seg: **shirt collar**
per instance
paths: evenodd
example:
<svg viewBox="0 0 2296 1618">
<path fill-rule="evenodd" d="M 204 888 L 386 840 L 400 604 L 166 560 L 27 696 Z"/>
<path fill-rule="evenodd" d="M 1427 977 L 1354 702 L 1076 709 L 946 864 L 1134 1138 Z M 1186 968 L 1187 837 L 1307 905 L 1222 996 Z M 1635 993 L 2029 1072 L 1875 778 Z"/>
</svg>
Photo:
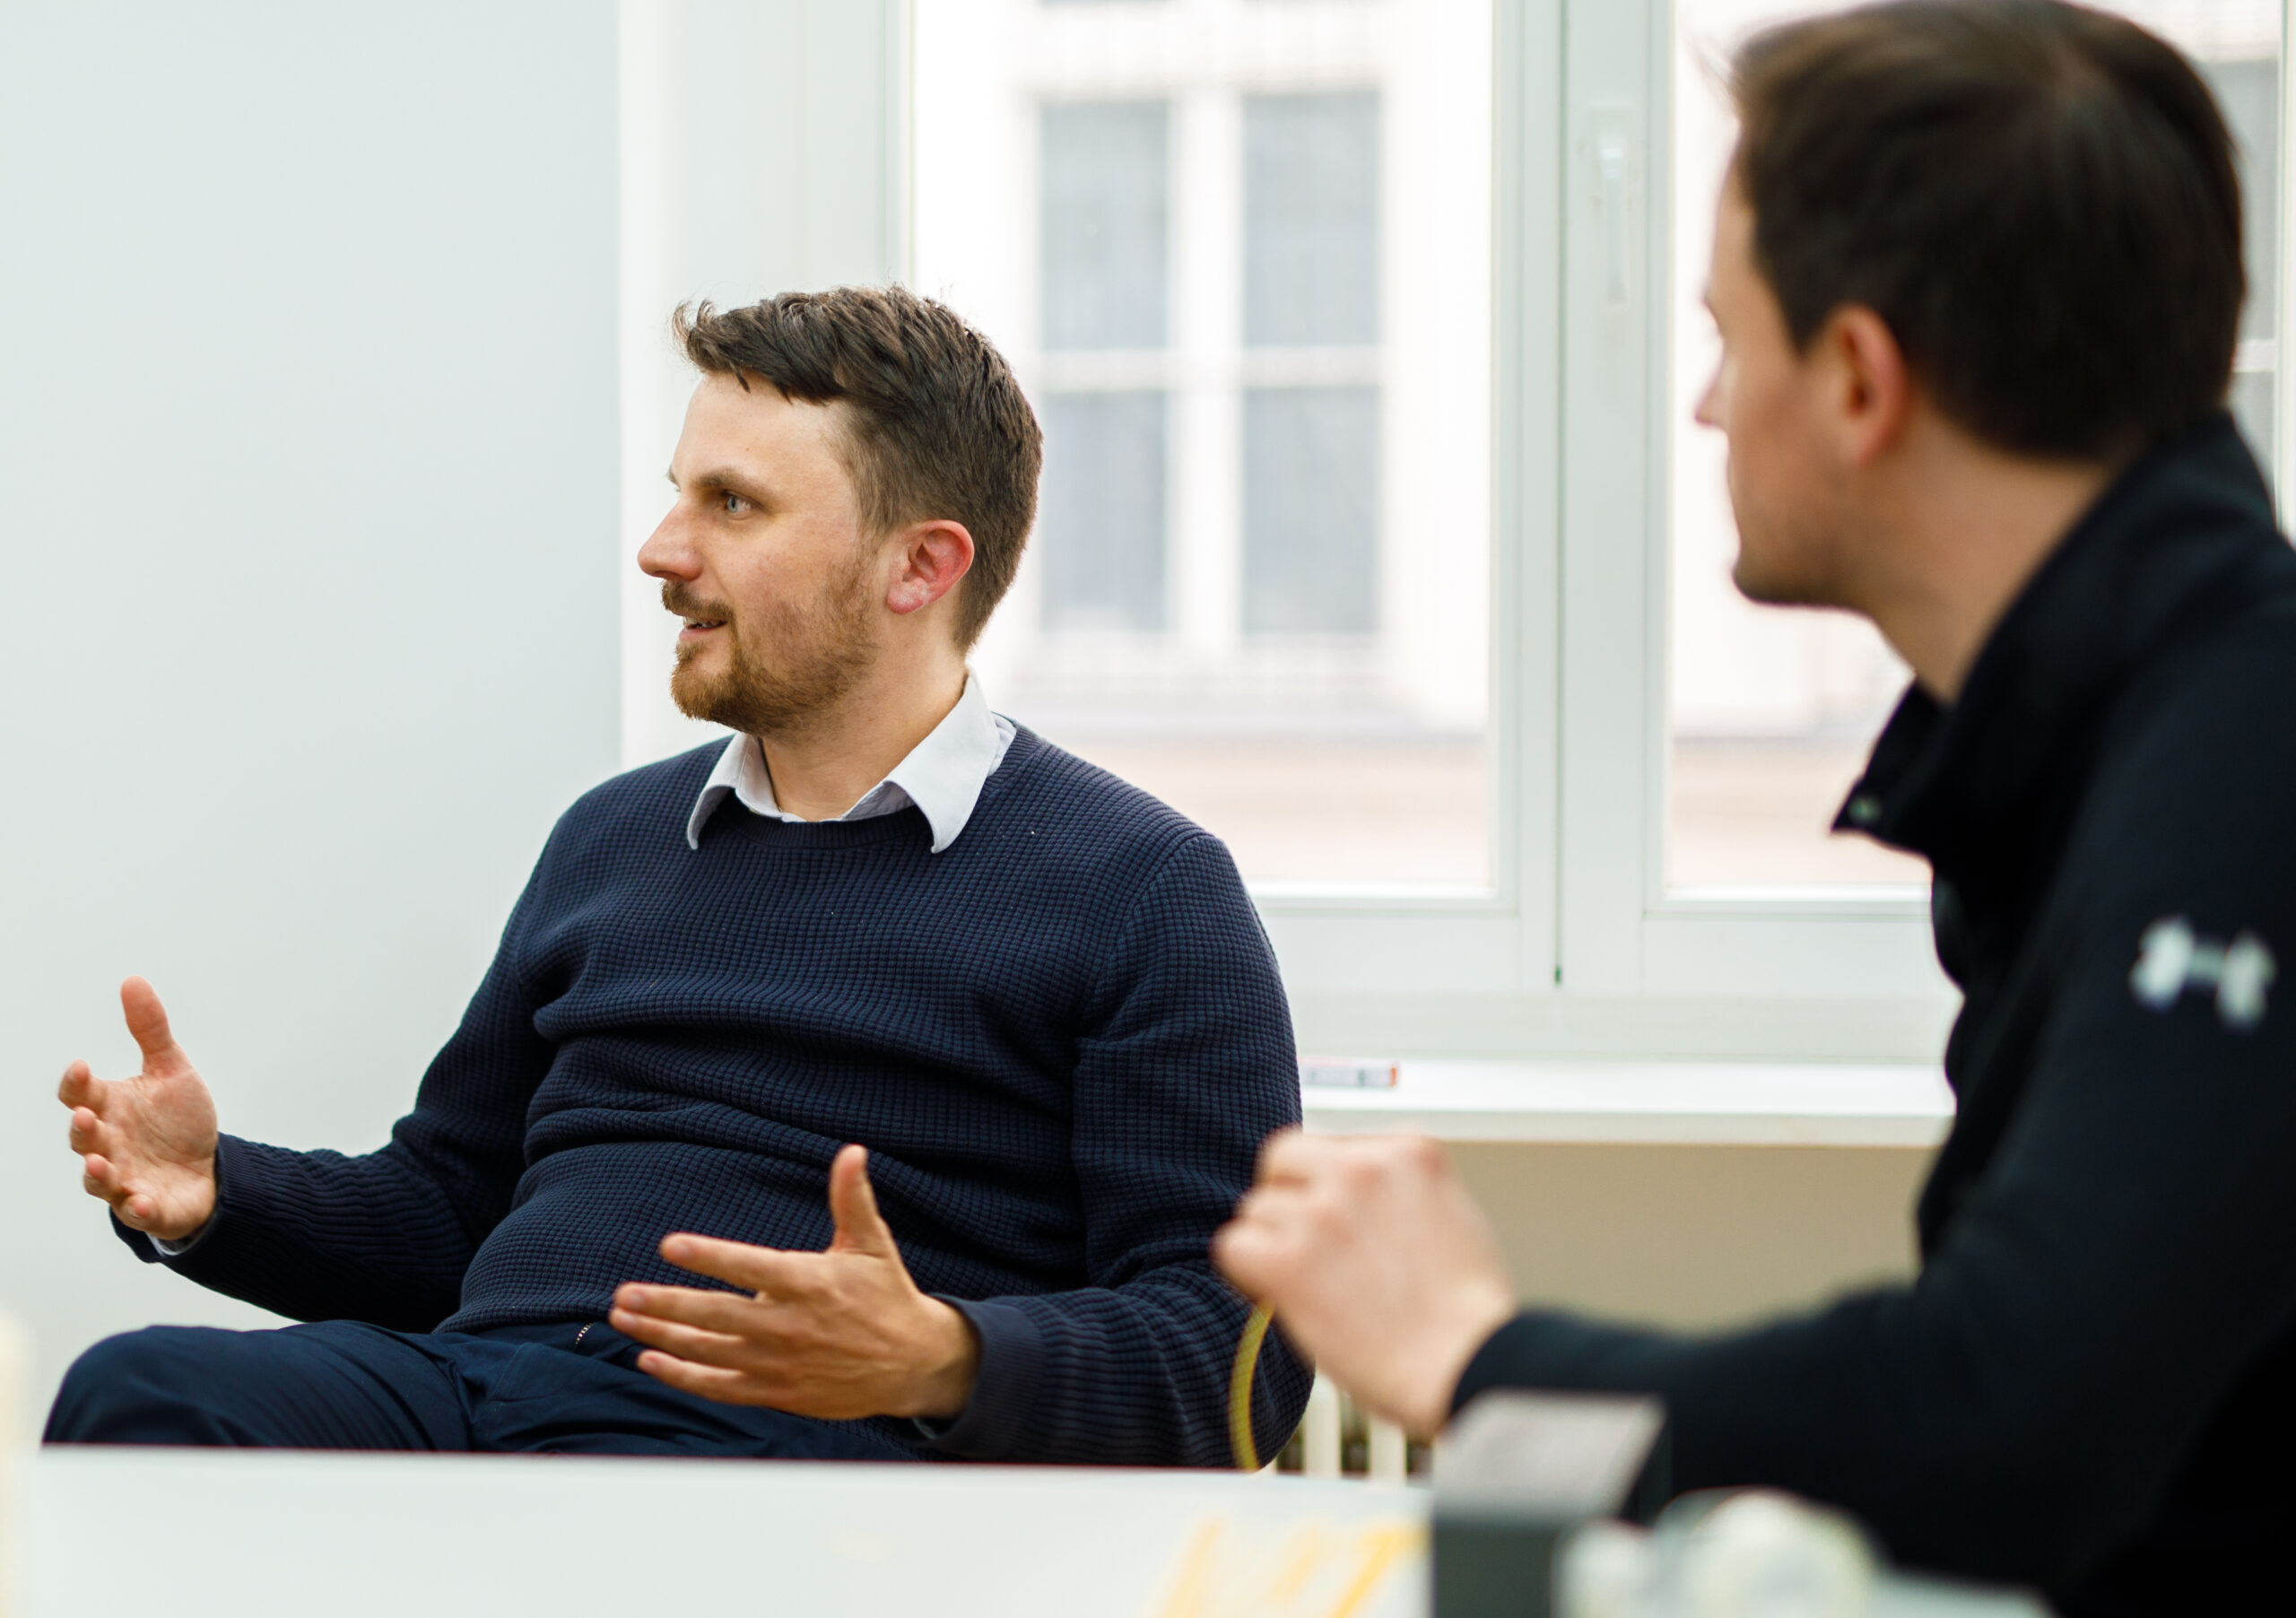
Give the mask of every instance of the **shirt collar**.
<svg viewBox="0 0 2296 1618">
<path fill-rule="evenodd" d="M 970 674 L 959 701 L 942 720 L 890 773 L 835 821 L 857 821 L 891 813 L 913 805 L 925 815 L 933 834 L 931 851 L 937 854 L 953 843 L 970 820 L 988 777 L 998 768 L 1017 730 L 1012 722 L 991 711 L 979 681 Z M 729 737 L 691 812 L 685 831 L 690 848 L 699 848 L 703 826 L 726 798 L 732 796 L 752 813 L 799 824 L 802 819 L 779 808 L 761 745 L 753 735 L 736 734 Z"/>
</svg>

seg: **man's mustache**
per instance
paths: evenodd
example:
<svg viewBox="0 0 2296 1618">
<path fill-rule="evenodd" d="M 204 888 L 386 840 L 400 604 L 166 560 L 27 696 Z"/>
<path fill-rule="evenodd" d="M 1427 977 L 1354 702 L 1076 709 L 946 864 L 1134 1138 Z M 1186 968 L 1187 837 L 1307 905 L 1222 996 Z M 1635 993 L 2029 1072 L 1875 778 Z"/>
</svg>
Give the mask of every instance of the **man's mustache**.
<svg viewBox="0 0 2296 1618">
<path fill-rule="evenodd" d="M 665 611 L 681 618 L 700 620 L 713 622 L 730 622 L 731 613 L 724 604 L 707 601 L 674 581 L 665 581 L 662 587 L 662 603 Z"/>
</svg>

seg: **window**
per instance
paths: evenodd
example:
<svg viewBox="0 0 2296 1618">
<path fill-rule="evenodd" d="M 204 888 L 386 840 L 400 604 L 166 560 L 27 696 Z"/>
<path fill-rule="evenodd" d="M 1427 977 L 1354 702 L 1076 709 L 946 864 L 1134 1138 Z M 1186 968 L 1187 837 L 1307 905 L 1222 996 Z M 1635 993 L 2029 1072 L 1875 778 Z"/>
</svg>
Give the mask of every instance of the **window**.
<svg viewBox="0 0 2296 1618">
<path fill-rule="evenodd" d="M 1163 101 L 1048 104 L 1041 109 L 1042 192 L 1039 227 L 1042 248 L 1042 346 L 1046 351 L 1160 350 L 1166 344 L 1169 222 L 1168 108 Z"/>
<path fill-rule="evenodd" d="M 1261 891 L 1485 895 L 1492 890 L 1489 516 L 1490 14 L 1486 0 L 1227 0 L 1096 4 L 1026 0 L 918 0 L 914 11 L 916 283 L 978 321 L 1014 361 L 1047 433 L 1042 510 L 1022 574 L 975 660 L 999 708 L 1164 797 L 1224 837 Z"/>
<path fill-rule="evenodd" d="M 1378 98 L 1361 93 L 1250 96 L 1244 104 L 1244 338 L 1248 357 L 1243 421 L 1243 627 L 1246 636 L 1377 636 L 1379 625 L 1379 219 Z M 1330 377 L 1353 370 L 1363 380 L 1332 386 Z"/>
<path fill-rule="evenodd" d="M 1167 397 L 1161 390 L 1050 393 L 1041 402 L 1041 426 L 1049 447 L 1041 492 L 1040 530 L 1053 536 L 1041 549 L 1044 627 L 1054 634 L 1162 633 L 1168 625 L 1166 539 Z"/>
<path fill-rule="evenodd" d="M 1047 104 L 1040 109 L 1040 344 L 1046 355 L 1162 352 L 1167 343 L 1169 214 L 1169 109 L 1163 100 Z M 1038 543 L 1043 571 L 1042 624 L 1053 633 L 1080 636 L 1112 631 L 1161 635 L 1169 622 L 1167 547 L 1168 390 L 1119 387 L 1047 391 L 1039 400 L 1048 456 Z"/>
</svg>

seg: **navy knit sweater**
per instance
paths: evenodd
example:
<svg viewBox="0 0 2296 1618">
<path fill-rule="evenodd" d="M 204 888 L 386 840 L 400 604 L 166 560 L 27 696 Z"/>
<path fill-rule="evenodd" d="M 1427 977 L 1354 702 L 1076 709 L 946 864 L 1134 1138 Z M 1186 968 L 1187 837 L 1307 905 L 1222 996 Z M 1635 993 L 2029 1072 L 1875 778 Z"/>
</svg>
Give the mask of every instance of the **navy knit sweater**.
<svg viewBox="0 0 2296 1618">
<path fill-rule="evenodd" d="M 976 1459 L 1111 1464 L 1224 1464 L 1226 1383 L 1245 1309 L 1207 1265 L 1207 1240 L 1248 1183 L 1261 1137 L 1300 1117 L 1294 1051 L 1275 964 L 1223 845 L 1154 800 L 1022 730 L 956 842 L 937 856 L 917 809 L 857 822 L 796 824 L 721 811 L 690 849 L 684 827 L 718 744 L 615 779 L 582 797 L 555 827 L 470 1008 L 385 1148 L 359 1158 L 222 1139 L 217 1216 L 173 1267 L 210 1287 L 300 1319 L 353 1318 L 412 1331 L 597 1319 L 623 1280 L 709 1285 L 657 1256 L 662 1235 L 682 1230 L 794 1249 L 828 1243 L 827 1166 L 844 1142 L 865 1144 L 877 1198 L 918 1284 L 963 1309 L 982 1338 L 981 1375 L 966 1413 L 928 1447 Z M 1255 1408 L 1263 1453 L 1290 1432 L 1304 1401 L 1308 1373 L 1284 1345 L 1270 1341 Z"/>
</svg>

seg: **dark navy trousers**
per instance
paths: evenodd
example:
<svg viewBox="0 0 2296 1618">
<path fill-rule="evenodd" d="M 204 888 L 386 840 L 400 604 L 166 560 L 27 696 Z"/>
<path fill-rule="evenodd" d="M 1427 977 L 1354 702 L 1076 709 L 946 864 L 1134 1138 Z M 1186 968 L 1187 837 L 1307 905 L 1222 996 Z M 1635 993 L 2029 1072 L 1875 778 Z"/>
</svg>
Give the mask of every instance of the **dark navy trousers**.
<svg viewBox="0 0 2296 1618">
<path fill-rule="evenodd" d="M 518 1453 L 559 1453 L 893 1460 L 918 1458 L 882 1422 L 830 1422 L 714 1402 L 669 1387 L 635 1368 L 640 1346 L 603 1324 L 508 1327 L 481 1334 L 408 1334 L 345 1320 L 257 1332 L 161 1326 L 111 1337 L 89 1349 L 67 1372 L 45 1430 L 46 1442 Z"/>
</svg>

